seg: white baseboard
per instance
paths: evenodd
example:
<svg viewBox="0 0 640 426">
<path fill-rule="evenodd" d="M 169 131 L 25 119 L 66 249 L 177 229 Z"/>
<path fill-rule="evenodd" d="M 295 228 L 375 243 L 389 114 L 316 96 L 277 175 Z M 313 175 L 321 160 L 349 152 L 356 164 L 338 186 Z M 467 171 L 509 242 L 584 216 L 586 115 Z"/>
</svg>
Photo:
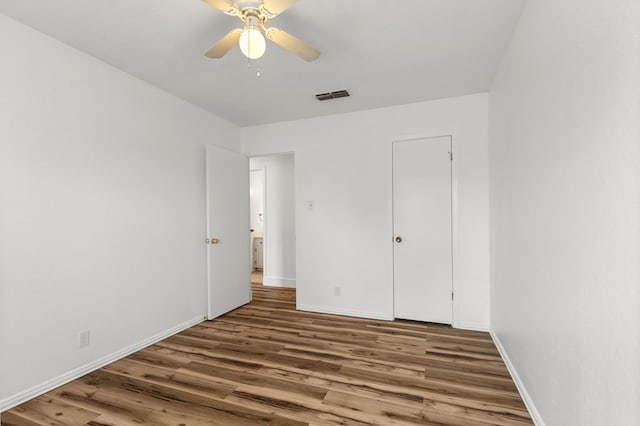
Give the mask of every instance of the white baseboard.
<svg viewBox="0 0 640 426">
<path fill-rule="evenodd" d="M 281 287 L 292 288 L 296 288 L 296 280 L 294 279 L 278 277 L 264 276 L 263 279 L 263 285 L 266 286 Z"/>
<path fill-rule="evenodd" d="M 134 353 L 161 340 L 165 339 L 177 333 L 195 325 L 205 320 L 205 313 L 197 317 L 127 347 L 98 359 L 47 381 L 0 401 L 0 412 L 6 411 L 74 380 Z"/>
<path fill-rule="evenodd" d="M 490 329 L 490 334 L 518 390 L 533 421 L 536 426 L 545 426 L 545 424 L 531 397 L 519 376 L 507 353 L 500 340 L 494 331 Z"/>
<path fill-rule="evenodd" d="M 489 332 L 490 328 L 485 324 L 473 323 L 465 322 L 461 322 L 458 324 L 458 328 L 466 330 L 474 331 Z"/>
<path fill-rule="evenodd" d="M 336 309 L 330 308 L 317 306 L 302 304 L 298 304 L 296 308 L 299 310 L 312 312 L 355 317 L 373 319 L 385 320 L 390 321 L 394 319 L 393 316 L 385 313 L 380 313 L 349 310 Z"/>
</svg>

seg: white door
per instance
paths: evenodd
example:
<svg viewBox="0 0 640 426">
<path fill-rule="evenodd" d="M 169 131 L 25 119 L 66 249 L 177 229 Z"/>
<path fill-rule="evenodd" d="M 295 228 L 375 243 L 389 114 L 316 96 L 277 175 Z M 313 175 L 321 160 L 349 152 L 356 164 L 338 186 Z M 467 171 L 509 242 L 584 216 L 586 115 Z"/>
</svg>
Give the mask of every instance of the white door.
<svg viewBox="0 0 640 426">
<path fill-rule="evenodd" d="M 265 169 L 250 170 L 250 226 L 255 234 L 254 236 L 262 236 L 264 229 L 264 181 Z"/>
<path fill-rule="evenodd" d="M 439 137 L 393 142 L 393 197 L 394 259 L 394 314 L 396 318 L 452 324 L 452 207 L 451 137 Z"/>
<path fill-rule="evenodd" d="M 249 191 L 249 171 L 248 158 L 238 153 L 214 147 L 208 146 L 206 152 L 207 192 L 208 315 L 210 320 L 251 301 L 250 266 Z"/>
</svg>

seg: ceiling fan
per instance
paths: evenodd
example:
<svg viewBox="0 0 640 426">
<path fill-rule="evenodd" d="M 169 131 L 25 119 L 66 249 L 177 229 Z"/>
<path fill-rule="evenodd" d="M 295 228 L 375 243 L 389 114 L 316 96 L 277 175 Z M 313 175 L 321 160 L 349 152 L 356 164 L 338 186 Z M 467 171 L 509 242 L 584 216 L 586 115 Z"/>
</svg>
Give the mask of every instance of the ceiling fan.
<svg viewBox="0 0 640 426">
<path fill-rule="evenodd" d="M 260 58 L 264 53 L 266 48 L 265 37 L 291 53 L 309 62 L 315 61 L 321 55 L 318 50 L 284 31 L 273 27 L 269 28 L 265 26 L 268 20 L 277 16 L 295 4 L 297 0 L 203 0 L 204 2 L 228 15 L 237 17 L 244 23 L 243 28 L 234 29 L 225 36 L 206 52 L 205 56 L 212 58 L 221 58 L 238 43 L 243 54 L 250 59 Z"/>
</svg>

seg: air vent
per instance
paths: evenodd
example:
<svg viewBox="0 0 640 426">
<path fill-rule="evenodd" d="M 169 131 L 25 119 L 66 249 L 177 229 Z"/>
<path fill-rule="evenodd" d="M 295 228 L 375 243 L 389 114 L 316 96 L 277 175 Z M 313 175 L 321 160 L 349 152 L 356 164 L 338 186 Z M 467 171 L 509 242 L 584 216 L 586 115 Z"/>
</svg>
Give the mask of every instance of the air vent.
<svg viewBox="0 0 640 426">
<path fill-rule="evenodd" d="M 350 95 L 347 90 L 338 90 L 340 91 L 336 91 L 327 93 L 316 94 L 315 97 L 320 101 L 326 101 L 328 100 L 349 97 Z"/>
</svg>

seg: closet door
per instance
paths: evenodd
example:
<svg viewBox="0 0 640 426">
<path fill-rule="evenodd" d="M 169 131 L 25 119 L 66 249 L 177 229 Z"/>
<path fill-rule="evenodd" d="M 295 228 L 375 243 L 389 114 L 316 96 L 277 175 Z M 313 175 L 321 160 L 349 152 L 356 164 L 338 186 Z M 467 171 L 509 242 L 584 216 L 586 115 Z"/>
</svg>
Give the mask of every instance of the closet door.
<svg viewBox="0 0 640 426">
<path fill-rule="evenodd" d="M 451 137 L 437 137 L 393 142 L 393 186 L 394 270 L 394 314 L 396 318 L 452 324 L 452 202 Z"/>
</svg>

